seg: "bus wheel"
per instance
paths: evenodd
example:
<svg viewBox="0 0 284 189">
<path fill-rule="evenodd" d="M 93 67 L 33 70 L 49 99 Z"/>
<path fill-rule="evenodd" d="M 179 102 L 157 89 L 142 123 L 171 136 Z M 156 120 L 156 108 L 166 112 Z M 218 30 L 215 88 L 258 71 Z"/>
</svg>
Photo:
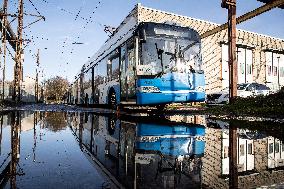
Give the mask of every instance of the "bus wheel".
<svg viewBox="0 0 284 189">
<path fill-rule="evenodd" d="M 114 91 L 111 91 L 109 95 L 109 98 L 108 103 L 110 108 L 116 110 L 117 108 L 116 95 Z"/>
</svg>

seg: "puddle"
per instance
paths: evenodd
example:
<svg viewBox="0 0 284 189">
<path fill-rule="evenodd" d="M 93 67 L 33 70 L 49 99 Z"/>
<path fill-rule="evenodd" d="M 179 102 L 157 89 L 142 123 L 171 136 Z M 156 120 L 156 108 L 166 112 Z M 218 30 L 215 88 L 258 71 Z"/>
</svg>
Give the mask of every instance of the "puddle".
<svg viewBox="0 0 284 189">
<path fill-rule="evenodd" d="M 90 113 L 21 112 L 1 116 L 1 143 L 0 156 L 1 188 L 113 188 L 117 187 L 134 188 L 222 188 L 237 187 L 241 188 L 272 187 L 279 188 L 284 187 L 284 124 L 266 121 L 260 122 L 210 119 L 203 115 L 175 115 L 155 117 L 131 117 L 125 116 L 118 118 L 113 115 L 106 116 Z"/>
</svg>

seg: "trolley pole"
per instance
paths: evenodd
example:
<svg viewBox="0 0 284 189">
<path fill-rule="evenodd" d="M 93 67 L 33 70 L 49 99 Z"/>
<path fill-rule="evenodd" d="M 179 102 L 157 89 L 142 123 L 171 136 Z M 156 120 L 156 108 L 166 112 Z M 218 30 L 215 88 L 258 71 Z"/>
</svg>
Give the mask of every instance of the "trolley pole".
<svg viewBox="0 0 284 189">
<path fill-rule="evenodd" d="M 21 89 L 20 85 L 22 78 L 22 67 L 23 49 L 23 41 L 22 37 L 23 33 L 23 0 L 19 0 L 18 15 L 18 25 L 17 32 L 16 51 L 15 59 L 14 78 L 14 87 L 13 100 L 15 100 L 15 102 L 20 102 L 21 98 Z"/>
<path fill-rule="evenodd" d="M 233 101 L 234 97 L 238 96 L 237 95 L 237 83 L 238 79 L 237 70 L 236 49 L 236 0 L 222 0 L 222 4 L 221 6 L 228 9 L 228 50 L 229 70 L 229 91 L 230 103 Z"/>
<path fill-rule="evenodd" d="M 3 5 L 3 12 L 2 23 L 3 25 L 1 33 L 2 33 L 2 42 L 3 58 L 3 65 L 2 80 L 3 84 L 2 82 L 2 100 L 6 99 L 5 98 L 5 73 L 6 69 L 5 71 L 6 65 L 6 54 L 7 50 L 6 43 L 6 32 L 4 31 L 7 24 L 7 14 L 8 0 L 4 0 Z"/>
<path fill-rule="evenodd" d="M 39 89 L 38 82 L 38 75 L 39 61 L 39 48 L 37 54 L 36 69 L 36 73 L 35 88 L 35 102 L 38 103 L 38 93 Z"/>
</svg>

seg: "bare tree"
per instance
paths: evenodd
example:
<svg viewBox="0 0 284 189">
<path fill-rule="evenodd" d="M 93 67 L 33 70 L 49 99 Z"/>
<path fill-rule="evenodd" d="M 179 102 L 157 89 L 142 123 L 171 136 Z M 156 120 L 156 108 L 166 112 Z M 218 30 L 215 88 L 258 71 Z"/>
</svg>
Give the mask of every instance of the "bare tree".
<svg viewBox="0 0 284 189">
<path fill-rule="evenodd" d="M 68 80 L 63 78 L 59 76 L 58 76 L 51 78 L 45 81 L 45 95 L 48 101 L 54 101 L 58 103 L 58 102 L 62 101 L 62 100 L 65 96 L 67 92 L 69 84 Z"/>
</svg>

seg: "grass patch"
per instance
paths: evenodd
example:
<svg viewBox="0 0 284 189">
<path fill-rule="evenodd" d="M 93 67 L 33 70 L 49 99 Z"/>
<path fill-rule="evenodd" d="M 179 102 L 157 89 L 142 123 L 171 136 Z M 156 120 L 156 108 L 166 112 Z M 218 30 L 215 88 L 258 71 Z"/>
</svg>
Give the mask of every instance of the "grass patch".
<svg viewBox="0 0 284 189">
<path fill-rule="evenodd" d="M 244 115 L 257 116 L 284 118 L 284 88 L 282 88 L 278 93 L 272 94 L 265 96 L 259 96 L 244 98 L 237 97 L 231 104 L 227 104 L 227 105 L 208 108 L 207 111 L 209 113 L 222 115 L 226 114 L 238 116 Z"/>
</svg>

